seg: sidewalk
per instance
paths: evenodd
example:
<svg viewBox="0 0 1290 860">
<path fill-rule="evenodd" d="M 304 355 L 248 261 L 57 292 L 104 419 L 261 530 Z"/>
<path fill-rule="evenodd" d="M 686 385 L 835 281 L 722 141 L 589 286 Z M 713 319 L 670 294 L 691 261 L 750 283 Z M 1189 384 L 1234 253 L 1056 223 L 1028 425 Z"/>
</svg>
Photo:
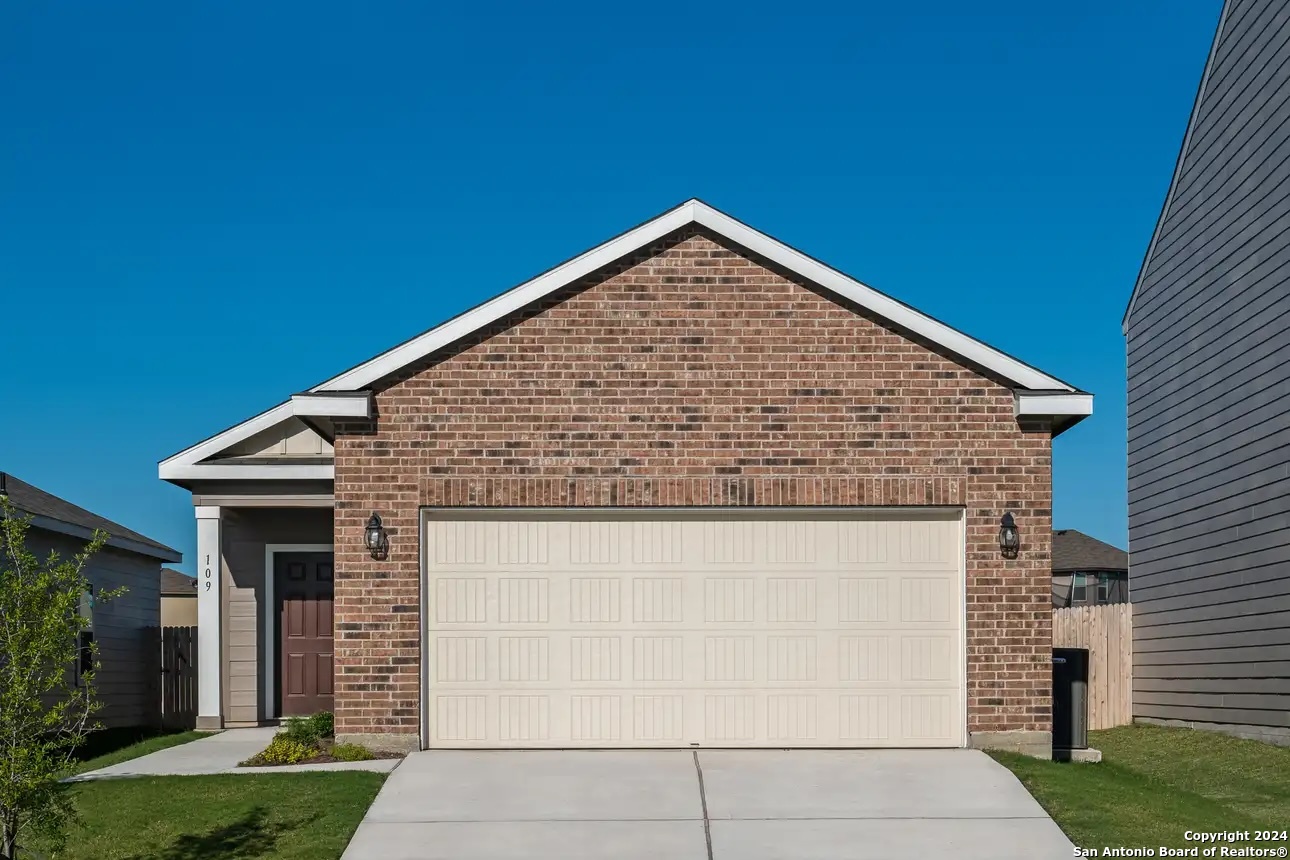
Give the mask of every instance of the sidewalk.
<svg viewBox="0 0 1290 860">
<path fill-rule="evenodd" d="M 282 767 L 264 767 L 242 768 L 237 765 L 263 750 L 279 730 L 273 727 L 226 730 L 208 737 L 162 750 L 121 763 L 72 777 L 66 781 L 73 782 L 144 776 L 200 775 L 215 774 L 258 774 L 279 772 L 356 771 L 389 772 L 396 768 L 402 759 L 381 759 L 357 762 L 342 762 Z"/>
</svg>

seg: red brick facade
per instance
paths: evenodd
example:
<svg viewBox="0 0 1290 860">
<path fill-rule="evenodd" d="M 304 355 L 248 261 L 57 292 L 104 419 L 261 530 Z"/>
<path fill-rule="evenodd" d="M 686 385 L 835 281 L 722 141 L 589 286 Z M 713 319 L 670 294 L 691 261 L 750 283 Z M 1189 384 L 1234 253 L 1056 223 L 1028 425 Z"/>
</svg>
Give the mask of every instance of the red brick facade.
<svg viewBox="0 0 1290 860">
<path fill-rule="evenodd" d="M 1021 428 L 1016 421 L 1011 388 L 887 327 L 859 308 L 849 308 L 692 227 L 386 380 L 377 387 L 376 421 L 340 425 L 335 445 L 337 666 L 336 713 L 338 734 L 417 734 L 419 717 L 419 505 L 954 505 L 967 509 L 968 718 L 970 731 L 1050 731 L 1050 630 L 1051 438 L 1046 428 Z M 361 546 L 362 527 L 373 509 L 382 513 L 392 541 L 388 559 L 374 562 Z M 1004 560 L 997 545 L 999 517 L 1012 510 L 1024 537 L 1019 558 Z"/>
</svg>

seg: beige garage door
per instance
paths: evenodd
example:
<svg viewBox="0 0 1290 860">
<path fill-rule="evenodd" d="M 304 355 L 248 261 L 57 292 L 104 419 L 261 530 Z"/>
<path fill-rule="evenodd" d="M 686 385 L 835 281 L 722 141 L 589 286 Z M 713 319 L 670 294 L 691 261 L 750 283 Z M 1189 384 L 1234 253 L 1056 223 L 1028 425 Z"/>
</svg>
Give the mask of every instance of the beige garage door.
<svg viewBox="0 0 1290 860">
<path fill-rule="evenodd" d="M 963 539 L 959 512 L 771 513 L 759 512 L 508 512 L 504 515 L 427 512 L 423 534 L 426 571 L 426 745 L 437 748 L 643 747 L 941 747 L 963 745 Z"/>
</svg>

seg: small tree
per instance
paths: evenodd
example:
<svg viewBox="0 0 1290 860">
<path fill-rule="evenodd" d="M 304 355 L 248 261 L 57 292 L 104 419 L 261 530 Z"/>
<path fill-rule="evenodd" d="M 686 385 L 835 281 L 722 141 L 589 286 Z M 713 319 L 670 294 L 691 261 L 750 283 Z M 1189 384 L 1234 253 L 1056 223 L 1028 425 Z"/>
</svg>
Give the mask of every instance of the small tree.
<svg viewBox="0 0 1290 860">
<path fill-rule="evenodd" d="M 15 859 L 19 834 L 41 834 L 56 846 L 64 840 L 66 828 L 75 813 L 59 779 L 66 774 L 76 749 L 97 726 L 93 716 L 100 706 L 94 691 L 94 674 L 98 667 L 97 649 L 90 642 L 87 654 L 80 635 L 91 623 L 80 610 L 91 588 L 84 571 L 89 558 L 102 547 L 108 536 L 98 531 L 81 552 L 66 561 L 53 552 L 43 562 L 27 549 L 26 542 L 30 521 L 0 495 L 0 860 Z M 96 600 L 109 600 L 120 592 L 95 594 Z"/>
</svg>

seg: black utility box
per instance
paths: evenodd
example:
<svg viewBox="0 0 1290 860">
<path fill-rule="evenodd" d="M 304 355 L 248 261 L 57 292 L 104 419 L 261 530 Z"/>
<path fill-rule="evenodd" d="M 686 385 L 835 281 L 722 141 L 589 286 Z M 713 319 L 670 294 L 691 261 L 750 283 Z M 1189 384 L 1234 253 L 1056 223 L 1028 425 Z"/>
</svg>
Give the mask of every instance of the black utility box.
<svg viewBox="0 0 1290 860">
<path fill-rule="evenodd" d="M 1088 744 L 1088 649 L 1054 648 L 1053 653 L 1052 682 L 1053 730 L 1052 745 L 1055 750 L 1086 749 Z"/>
</svg>

